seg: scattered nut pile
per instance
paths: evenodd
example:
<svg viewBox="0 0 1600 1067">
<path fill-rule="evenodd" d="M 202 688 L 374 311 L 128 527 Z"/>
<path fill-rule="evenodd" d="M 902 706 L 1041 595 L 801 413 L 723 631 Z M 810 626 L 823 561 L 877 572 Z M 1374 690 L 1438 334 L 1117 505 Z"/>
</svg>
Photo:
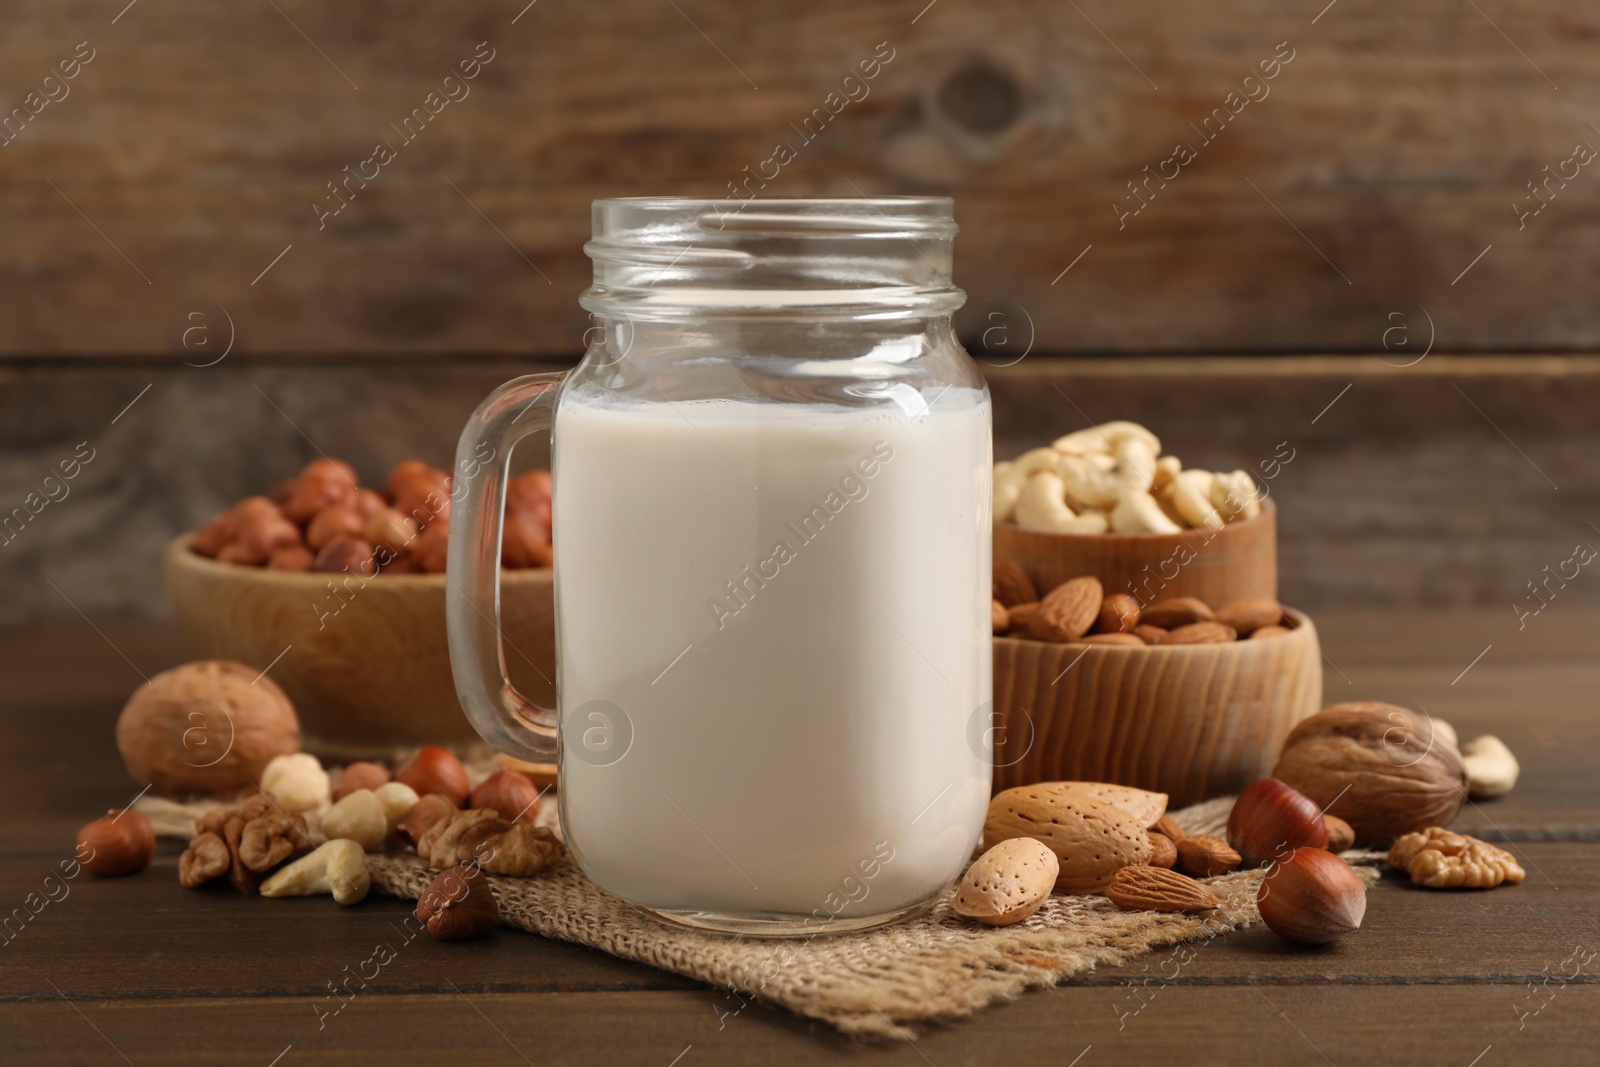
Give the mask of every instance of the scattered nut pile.
<svg viewBox="0 0 1600 1067">
<path fill-rule="evenodd" d="M 332 777 L 315 756 L 299 751 L 298 720 L 286 696 L 269 679 L 242 665 L 210 660 L 174 668 L 147 681 L 130 699 L 118 724 L 118 742 L 131 775 L 160 794 L 188 799 L 200 796 L 234 801 L 201 816 L 178 864 L 179 883 L 191 889 L 224 880 L 241 893 L 271 897 L 325 894 L 344 906 L 361 902 L 371 887 L 366 855 L 390 849 L 413 849 L 440 874 L 421 897 L 416 918 L 441 940 L 486 935 L 499 912 L 482 873 L 530 877 L 564 857 L 564 844 L 549 828 L 535 825 L 541 793 L 524 774 L 503 769 L 473 787 L 466 767 L 449 750 L 427 745 L 394 772 L 375 762 L 354 762 Z M 78 859 L 93 874 L 109 877 L 133 874 L 147 867 L 155 854 L 155 831 L 149 817 L 138 811 L 110 811 L 78 832 Z M 206 762 L 208 743 L 227 750 Z"/>
<path fill-rule="evenodd" d="M 992 625 L 994 634 L 1059 643 L 1105 644 L 1135 646 L 1225 643 L 1243 639 L 1260 640 L 1291 633 L 1294 623 L 1274 600 L 1262 596 L 1239 599 L 1215 611 L 1195 597 L 1171 597 L 1143 605 L 1131 595 L 1118 593 L 1105 595 L 1100 580 L 1090 575 L 1063 582 L 1040 597 L 1027 573 L 1013 561 L 994 564 L 992 584 Z"/>
<path fill-rule="evenodd" d="M 957 913 L 988 925 L 1010 925 L 1036 913 L 1052 893 L 1101 894 L 1123 909 L 1201 914 L 1219 907 L 1219 897 L 1203 881 L 1240 869 L 1267 868 L 1255 900 L 1265 925 L 1289 941 L 1311 945 L 1328 943 L 1360 927 L 1366 908 L 1366 887 L 1340 855 L 1359 844 L 1388 849 L 1387 863 L 1427 889 L 1486 888 L 1521 882 L 1526 874 L 1510 854 L 1488 843 L 1445 829 L 1466 796 L 1467 777 L 1450 727 L 1390 704 L 1334 705 L 1297 728 L 1273 777 L 1257 781 L 1238 795 L 1228 819 L 1226 837 L 1188 833 L 1166 814 L 1167 795 L 1108 783 L 1052 782 L 1007 789 L 992 798 L 984 828 L 983 853 L 964 874 L 952 903 Z M 1485 750 L 1505 747 L 1487 737 L 1476 743 Z M 1497 767 L 1492 787 L 1504 784 L 1504 767 Z M 1336 780 L 1338 789 L 1321 795 Z"/>
<path fill-rule="evenodd" d="M 1160 440 L 1146 428 L 1134 422 L 1116 421 L 1064 435 L 1048 447 L 1035 448 L 1012 460 L 995 464 L 993 472 L 993 517 L 996 522 L 1012 522 L 1024 529 L 1054 533 L 1103 534 L 1176 533 L 1184 529 L 1220 529 L 1227 523 L 1259 516 L 1261 494 L 1253 478 L 1243 469 L 1225 473 L 1183 468 L 1177 456 L 1161 455 Z"/>
<path fill-rule="evenodd" d="M 418 461 L 405 461 L 392 468 L 383 494 L 359 486 L 352 466 L 339 460 L 323 458 L 310 462 L 297 477 L 279 484 L 269 497 L 247 497 L 196 533 L 191 547 L 197 554 L 228 563 L 286 571 L 348 573 L 371 577 L 376 574 L 441 573 L 445 571 L 453 482 L 449 473 Z M 551 483 L 548 471 L 533 471 L 508 481 L 502 541 L 502 565 L 511 568 L 547 567 L 551 562 Z"/>
</svg>

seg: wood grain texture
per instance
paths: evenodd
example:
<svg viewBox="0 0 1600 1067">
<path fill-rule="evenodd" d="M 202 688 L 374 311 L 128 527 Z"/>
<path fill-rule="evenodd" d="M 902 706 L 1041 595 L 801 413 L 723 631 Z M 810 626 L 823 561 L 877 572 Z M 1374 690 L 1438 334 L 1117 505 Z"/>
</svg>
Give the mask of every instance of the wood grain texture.
<svg viewBox="0 0 1600 1067">
<path fill-rule="evenodd" d="M 380 575 L 371 579 L 311 573 L 301 574 L 235 566 L 195 556 L 185 535 L 169 544 L 164 564 L 167 589 L 179 622 L 202 657 L 232 660 L 270 673 L 296 705 L 306 748 L 328 759 L 392 758 L 420 744 L 463 745 L 479 741 L 458 702 L 450 665 L 445 612 L 445 575 Z M 540 707 L 555 703 L 555 622 L 552 574 L 549 570 L 502 570 L 499 601 L 505 664 L 520 692 Z"/>
<path fill-rule="evenodd" d="M 1070 579 L 1089 574 L 1099 578 L 1107 595 L 1118 593 L 1133 596 L 1143 604 L 1172 597 L 1196 597 L 1215 608 L 1248 596 L 1277 596 L 1276 505 L 1269 499 L 1256 519 L 1229 523 L 1217 531 L 1198 529 L 1171 534 L 1059 534 L 1027 530 L 1010 523 L 994 524 L 993 560 L 1015 562 L 1026 570 L 1041 594 Z"/>
<path fill-rule="evenodd" d="M 1169 794 L 1171 806 L 1177 807 L 1236 791 L 1268 773 L 1291 728 L 1322 707 L 1322 663 L 1316 628 L 1305 614 L 1290 611 L 1297 625 L 1293 633 L 1262 641 L 1136 648 L 996 638 L 994 644 L 995 790 L 1042 781 L 1075 780 L 1108 781 Z"/>
<path fill-rule="evenodd" d="M 1347 0 L 1325 15 L 1259 0 L 1229 5 L 999 2 L 915 10 L 834 0 L 764 7 L 758 19 L 728 0 L 674 6 L 651 1 L 458 9 L 417 3 L 222 7 L 185 0 L 146 0 L 114 22 L 94 3 L 15 4 L 0 49 L 0 105 L 10 112 L 85 38 L 98 54 L 6 147 L 0 198 L 9 237 L 0 253 L 0 352 L 141 354 L 164 350 L 168 320 L 194 298 L 226 306 L 238 326 L 242 353 L 572 353 L 588 323 L 574 300 L 587 282 L 588 203 L 599 195 L 682 194 L 780 196 L 904 192 L 954 194 L 962 227 L 955 279 L 971 293 L 965 336 L 1055 352 L 1377 350 L 1397 311 L 1436 322 L 1440 351 L 1600 346 L 1600 316 L 1583 281 L 1600 268 L 1600 188 L 1588 170 L 1556 186 L 1539 216 L 1519 222 L 1514 204 L 1540 205 L 1528 188 L 1594 138 L 1583 102 L 1600 94 L 1590 51 L 1600 20 L 1546 0 L 1519 0 L 1479 12 L 1439 0 L 1407 7 Z M 464 100 L 449 104 L 408 142 L 397 127 L 482 40 L 497 51 Z M 398 155 L 321 230 L 313 206 L 379 143 Z M 816 134 L 800 128 L 883 41 L 895 58 Z M 797 155 L 761 188 L 752 179 L 781 141 Z M 1198 156 L 1169 180 L 1149 178 L 1182 142 Z M 1243 82 L 1276 55 L 1293 56 L 1269 82 Z"/>
<path fill-rule="evenodd" d="M 1571 556 L 1578 541 L 1600 542 L 1593 528 L 1600 483 L 1600 361 L 1592 357 L 1430 358 L 1403 369 L 1374 358 L 1188 359 L 1047 359 L 1034 355 L 1009 368 L 979 361 L 994 396 L 996 456 L 1008 457 L 1094 422 L 1130 417 L 1154 428 L 1187 466 L 1266 474 L 1277 515 L 1281 598 L 1315 613 L 1328 606 L 1494 606 L 1516 625 L 1510 604 L 1529 598 L 1527 583 Z M 165 617 L 159 562 L 166 543 L 244 496 L 260 492 L 322 452 L 350 460 L 369 484 L 407 457 L 448 465 L 462 424 L 493 387 L 521 373 L 564 369 L 555 361 L 448 358 L 395 365 L 378 357 L 269 365 L 230 357 L 212 368 L 185 367 L 179 360 L 0 363 L 0 510 L 9 515 L 81 441 L 98 450 L 62 502 L 49 504 L 0 549 L 0 621 L 77 620 L 74 603 L 89 612 Z M 1600 584 L 1586 574 L 1560 591 L 1556 603 L 1600 604 Z M 530 467 L 546 462 L 529 442 L 516 457 Z"/>
</svg>

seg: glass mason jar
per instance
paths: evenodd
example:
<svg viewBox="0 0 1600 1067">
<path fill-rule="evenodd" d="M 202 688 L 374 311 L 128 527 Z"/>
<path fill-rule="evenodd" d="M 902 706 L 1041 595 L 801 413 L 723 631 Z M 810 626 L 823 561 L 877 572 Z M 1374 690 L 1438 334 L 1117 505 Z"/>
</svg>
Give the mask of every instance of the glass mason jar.
<svg viewBox="0 0 1600 1067">
<path fill-rule="evenodd" d="M 580 301 L 599 321 L 584 359 L 569 375 L 531 375 L 501 386 L 476 412 L 460 438 L 458 472 L 482 467 L 457 498 L 449 539 L 449 632 L 454 679 L 467 715 L 486 740 L 518 758 L 547 761 L 559 745 L 559 809 L 568 846 L 591 880 L 626 900 L 671 921 L 739 933 L 785 935 L 863 929 L 920 911 L 963 867 L 978 840 L 990 790 L 990 404 L 985 384 L 954 335 L 950 317 L 965 297 L 949 280 L 955 223 L 945 197 L 729 201 L 639 197 L 594 203 L 594 283 Z M 559 712 L 533 707 L 508 683 L 500 654 L 497 579 L 507 460 L 516 441 L 551 428 Z"/>
</svg>

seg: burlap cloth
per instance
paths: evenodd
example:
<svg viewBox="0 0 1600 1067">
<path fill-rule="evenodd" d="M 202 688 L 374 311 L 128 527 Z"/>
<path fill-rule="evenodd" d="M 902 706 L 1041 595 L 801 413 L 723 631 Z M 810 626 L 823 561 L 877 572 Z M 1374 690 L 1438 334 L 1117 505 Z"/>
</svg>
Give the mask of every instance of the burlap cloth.
<svg viewBox="0 0 1600 1067">
<path fill-rule="evenodd" d="M 987 928 L 956 915 L 950 907 L 951 888 L 922 916 L 880 930 L 783 939 L 736 938 L 671 926 L 641 912 L 595 885 L 569 857 L 532 878 L 487 877 L 500 906 L 502 923 L 700 980 L 740 998 L 763 1000 L 828 1023 L 847 1034 L 869 1038 L 914 1038 L 916 1025 L 960 1018 L 1033 988 L 1053 985 L 1103 963 L 1120 963 L 1147 951 L 1252 925 L 1261 921 L 1255 901 L 1262 871 L 1239 872 L 1205 880 L 1222 904 L 1206 917 L 1120 910 L 1102 896 L 1052 896 L 1031 918 L 1009 927 Z M 392 852 L 367 856 L 375 892 L 416 900 L 435 875 L 415 854 Z M 1221 833 L 1233 801 L 1227 796 L 1169 814 L 1189 833 Z M 178 834 L 186 819 L 177 811 L 149 811 L 161 831 Z M 1369 886 L 1379 878 L 1377 868 L 1356 866 Z M 539 822 L 553 822 L 556 804 L 543 806 Z M 1346 853 L 1352 861 L 1380 859 L 1381 853 Z"/>
</svg>

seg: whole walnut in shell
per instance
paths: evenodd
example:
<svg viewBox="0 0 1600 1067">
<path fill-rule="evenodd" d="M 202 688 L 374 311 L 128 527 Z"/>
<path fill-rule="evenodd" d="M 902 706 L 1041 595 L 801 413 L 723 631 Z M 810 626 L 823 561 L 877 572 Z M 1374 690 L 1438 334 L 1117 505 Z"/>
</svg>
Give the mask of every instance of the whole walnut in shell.
<svg viewBox="0 0 1600 1067">
<path fill-rule="evenodd" d="M 1350 823 L 1358 844 L 1387 848 L 1399 836 L 1433 826 L 1447 826 L 1466 799 L 1467 777 L 1461 757 L 1441 732 L 1436 735 L 1427 716 L 1383 702 L 1352 702 L 1332 706 L 1299 723 L 1290 734 L 1271 776 L 1302 792 L 1326 812 Z"/>
<path fill-rule="evenodd" d="M 130 775 L 169 797 L 191 794 L 229 794 L 255 784 L 270 759 L 300 750 L 300 730 L 294 707 L 280 688 L 256 669 L 232 662 L 218 660 L 189 663 L 158 674 L 136 689 L 121 712 L 116 729 L 117 744 Z"/>
</svg>

